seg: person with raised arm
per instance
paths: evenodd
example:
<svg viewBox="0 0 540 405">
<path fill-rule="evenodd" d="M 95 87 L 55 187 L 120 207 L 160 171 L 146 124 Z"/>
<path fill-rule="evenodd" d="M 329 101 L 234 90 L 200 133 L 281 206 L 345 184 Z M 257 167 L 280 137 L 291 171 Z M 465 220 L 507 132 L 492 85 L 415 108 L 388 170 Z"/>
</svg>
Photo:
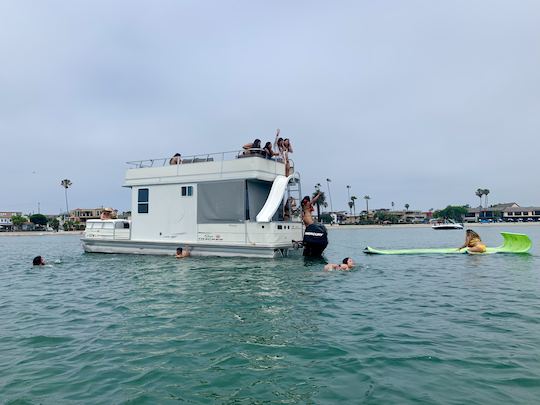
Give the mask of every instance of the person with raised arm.
<svg viewBox="0 0 540 405">
<path fill-rule="evenodd" d="M 319 198 L 321 194 L 319 191 L 316 196 L 311 199 L 310 198 L 309 196 L 305 196 L 302 200 L 301 202 L 302 212 L 302 219 L 306 227 L 314 223 L 312 213 L 314 210 L 313 203 L 314 205 Z"/>
</svg>

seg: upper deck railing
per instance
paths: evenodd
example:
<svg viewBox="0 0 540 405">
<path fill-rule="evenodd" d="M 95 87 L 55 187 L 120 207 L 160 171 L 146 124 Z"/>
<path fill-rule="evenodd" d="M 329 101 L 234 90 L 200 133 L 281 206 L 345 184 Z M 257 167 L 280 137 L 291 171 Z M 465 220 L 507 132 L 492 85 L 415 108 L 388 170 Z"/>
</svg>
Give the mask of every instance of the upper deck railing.
<svg viewBox="0 0 540 405">
<path fill-rule="evenodd" d="M 180 156 L 178 159 L 175 157 L 149 159 L 125 162 L 134 169 L 141 168 L 160 167 L 172 165 L 180 165 L 200 163 L 204 162 L 225 161 L 233 160 L 243 158 L 254 157 L 266 159 L 282 163 L 283 161 L 280 156 L 269 157 L 263 149 L 257 148 L 252 148 L 252 149 L 202 154 L 187 156 Z"/>
</svg>

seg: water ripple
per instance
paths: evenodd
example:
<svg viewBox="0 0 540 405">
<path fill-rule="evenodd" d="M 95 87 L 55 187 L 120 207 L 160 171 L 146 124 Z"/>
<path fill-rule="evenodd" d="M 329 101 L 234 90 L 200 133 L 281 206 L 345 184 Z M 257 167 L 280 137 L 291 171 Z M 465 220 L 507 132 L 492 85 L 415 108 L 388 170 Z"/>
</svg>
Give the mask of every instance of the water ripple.
<svg viewBox="0 0 540 405">
<path fill-rule="evenodd" d="M 278 260 L 195 258 L 180 261 L 167 257 L 82 254 L 77 238 L 0 238 L 3 255 L 0 270 L 0 386 L 1 400 L 7 403 L 236 403 L 240 404 L 293 403 L 333 404 L 339 401 L 346 403 L 535 403 L 540 391 L 540 279 L 537 253 L 518 259 L 508 256 L 410 257 L 365 257 L 352 250 L 384 236 L 381 245 L 406 247 L 413 240 L 426 245 L 447 242 L 435 238 L 453 238 L 455 234 L 437 234 L 418 229 L 381 232 L 377 230 L 332 232 L 328 255 L 332 261 L 352 254 L 361 263 L 353 273 L 323 272 L 321 263 L 290 259 Z M 30 250 L 45 255 L 52 267 L 32 268 Z M 483 236 L 497 240 L 485 230 Z"/>
</svg>

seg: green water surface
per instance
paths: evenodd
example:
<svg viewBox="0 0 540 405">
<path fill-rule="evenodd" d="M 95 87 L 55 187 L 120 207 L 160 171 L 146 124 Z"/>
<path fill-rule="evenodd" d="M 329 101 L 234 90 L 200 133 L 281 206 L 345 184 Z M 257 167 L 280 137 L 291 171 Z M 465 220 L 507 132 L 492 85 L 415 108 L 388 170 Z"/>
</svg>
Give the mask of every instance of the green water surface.
<svg viewBox="0 0 540 405">
<path fill-rule="evenodd" d="M 93 403 L 161 404 L 165 403 L 302 404 L 451 404 L 538 403 L 540 396 L 540 286 L 539 249 L 535 246 L 529 255 L 365 256 L 361 250 L 367 245 L 388 248 L 407 248 L 459 246 L 464 240 L 464 231 L 434 231 L 428 228 L 331 230 L 327 258 L 334 262 L 351 255 L 359 264 L 353 272 L 324 272 L 322 263 L 297 259 L 190 258 L 89 254 L 83 253 L 77 236 L 0 237 L 0 403 L 34 404 Z M 527 233 L 536 245 L 540 239 L 540 226 L 476 228 L 488 244 L 495 247 L 501 243 L 500 231 Z M 51 265 L 32 268 L 31 259 L 41 253 Z"/>
</svg>

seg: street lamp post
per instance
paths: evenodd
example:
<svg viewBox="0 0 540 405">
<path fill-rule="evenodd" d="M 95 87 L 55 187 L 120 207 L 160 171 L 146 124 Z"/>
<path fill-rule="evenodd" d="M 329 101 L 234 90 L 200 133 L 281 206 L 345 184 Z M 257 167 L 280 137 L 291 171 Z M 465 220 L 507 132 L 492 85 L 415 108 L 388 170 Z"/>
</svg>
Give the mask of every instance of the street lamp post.
<svg viewBox="0 0 540 405">
<path fill-rule="evenodd" d="M 347 205 L 348 205 L 350 209 L 351 215 L 352 213 L 352 209 L 350 205 L 349 206 L 350 201 L 350 190 L 351 186 L 349 185 L 346 186 L 348 195 Z"/>
<path fill-rule="evenodd" d="M 320 222 L 320 204 L 318 199 L 316 203 L 317 207 L 317 222 Z M 320 191 L 321 185 L 322 184 L 318 183 L 315 185 L 315 189 L 318 194 Z"/>
<path fill-rule="evenodd" d="M 333 212 L 332 197 L 331 198 L 330 185 L 331 179 L 327 178 L 326 180 L 327 184 L 329 197 L 330 203 L 330 208 L 331 212 Z"/>
</svg>

